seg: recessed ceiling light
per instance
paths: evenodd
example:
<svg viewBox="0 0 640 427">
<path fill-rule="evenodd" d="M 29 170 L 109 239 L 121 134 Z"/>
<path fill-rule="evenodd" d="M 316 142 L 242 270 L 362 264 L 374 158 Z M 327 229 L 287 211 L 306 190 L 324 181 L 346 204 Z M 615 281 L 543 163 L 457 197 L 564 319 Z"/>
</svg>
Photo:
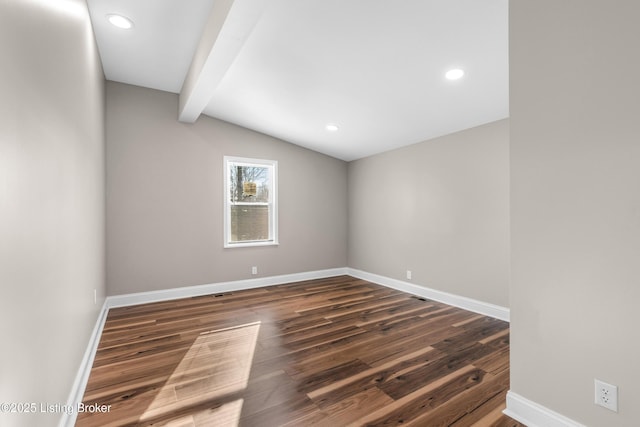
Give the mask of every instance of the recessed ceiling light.
<svg viewBox="0 0 640 427">
<path fill-rule="evenodd" d="M 452 69 L 448 71 L 447 71 L 445 75 L 445 77 L 449 80 L 457 80 L 463 77 L 465 72 L 461 69 Z"/>
<path fill-rule="evenodd" d="M 124 29 L 129 29 L 133 27 L 133 21 L 130 19 L 124 16 L 116 14 L 109 14 L 111 15 L 107 15 L 107 18 L 111 24 L 119 28 Z"/>
<path fill-rule="evenodd" d="M 325 126 L 326 130 L 330 132 L 335 132 L 339 130 L 339 127 L 335 124 L 330 123 Z"/>
</svg>

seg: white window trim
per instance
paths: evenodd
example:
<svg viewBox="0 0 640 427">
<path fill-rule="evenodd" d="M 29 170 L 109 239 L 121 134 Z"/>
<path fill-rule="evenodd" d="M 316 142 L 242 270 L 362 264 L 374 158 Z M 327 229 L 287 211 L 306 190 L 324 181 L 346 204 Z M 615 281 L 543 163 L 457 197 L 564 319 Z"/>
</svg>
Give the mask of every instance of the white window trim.
<svg viewBox="0 0 640 427">
<path fill-rule="evenodd" d="M 223 162 L 224 178 L 224 234 L 224 248 L 252 247 L 261 246 L 276 246 L 279 244 L 278 239 L 278 206 L 277 199 L 278 162 L 274 160 L 257 159 L 231 156 L 224 156 Z M 272 187 L 269 192 L 270 200 L 268 203 L 261 203 L 259 204 L 270 205 L 269 230 L 270 240 L 231 242 L 230 209 L 231 202 L 229 197 L 230 187 L 229 163 L 234 163 L 250 165 L 262 165 L 272 167 L 271 185 Z M 257 203 L 251 203 L 253 206 Z"/>
</svg>

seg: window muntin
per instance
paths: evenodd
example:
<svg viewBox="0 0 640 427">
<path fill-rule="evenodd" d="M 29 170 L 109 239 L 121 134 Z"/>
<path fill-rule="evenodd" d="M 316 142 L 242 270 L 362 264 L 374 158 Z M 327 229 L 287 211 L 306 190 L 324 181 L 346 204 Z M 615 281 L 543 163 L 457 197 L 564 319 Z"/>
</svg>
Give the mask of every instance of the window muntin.
<svg viewBox="0 0 640 427">
<path fill-rule="evenodd" d="M 224 157 L 225 173 L 225 247 L 233 247 L 267 245 L 274 245 L 278 243 L 277 236 L 277 161 L 229 157 Z"/>
</svg>

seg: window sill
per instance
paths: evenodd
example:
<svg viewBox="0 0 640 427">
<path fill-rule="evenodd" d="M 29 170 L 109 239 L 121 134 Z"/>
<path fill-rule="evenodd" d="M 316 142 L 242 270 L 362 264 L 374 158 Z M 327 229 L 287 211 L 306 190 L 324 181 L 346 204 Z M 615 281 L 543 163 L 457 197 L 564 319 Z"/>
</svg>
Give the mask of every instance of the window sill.
<svg viewBox="0 0 640 427">
<path fill-rule="evenodd" d="M 249 242 L 225 243 L 224 246 L 225 249 L 232 248 L 249 247 L 272 246 L 277 246 L 280 244 L 276 241 L 257 241 L 255 242 Z"/>
</svg>

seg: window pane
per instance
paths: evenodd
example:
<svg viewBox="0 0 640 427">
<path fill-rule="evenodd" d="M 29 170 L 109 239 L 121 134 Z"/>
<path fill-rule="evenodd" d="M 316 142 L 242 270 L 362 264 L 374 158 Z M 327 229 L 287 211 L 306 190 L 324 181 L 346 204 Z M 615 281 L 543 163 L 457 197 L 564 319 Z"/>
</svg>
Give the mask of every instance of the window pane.
<svg viewBox="0 0 640 427">
<path fill-rule="evenodd" d="M 269 207 L 265 205 L 232 205 L 230 211 L 231 241 L 235 242 L 248 241 L 269 240 Z"/>
<path fill-rule="evenodd" d="M 260 202 L 265 203 L 269 201 L 270 186 L 269 177 L 269 168 L 258 166 L 245 166 L 230 163 L 230 181 L 231 189 L 230 194 L 231 202 Z"/>
</svg>

